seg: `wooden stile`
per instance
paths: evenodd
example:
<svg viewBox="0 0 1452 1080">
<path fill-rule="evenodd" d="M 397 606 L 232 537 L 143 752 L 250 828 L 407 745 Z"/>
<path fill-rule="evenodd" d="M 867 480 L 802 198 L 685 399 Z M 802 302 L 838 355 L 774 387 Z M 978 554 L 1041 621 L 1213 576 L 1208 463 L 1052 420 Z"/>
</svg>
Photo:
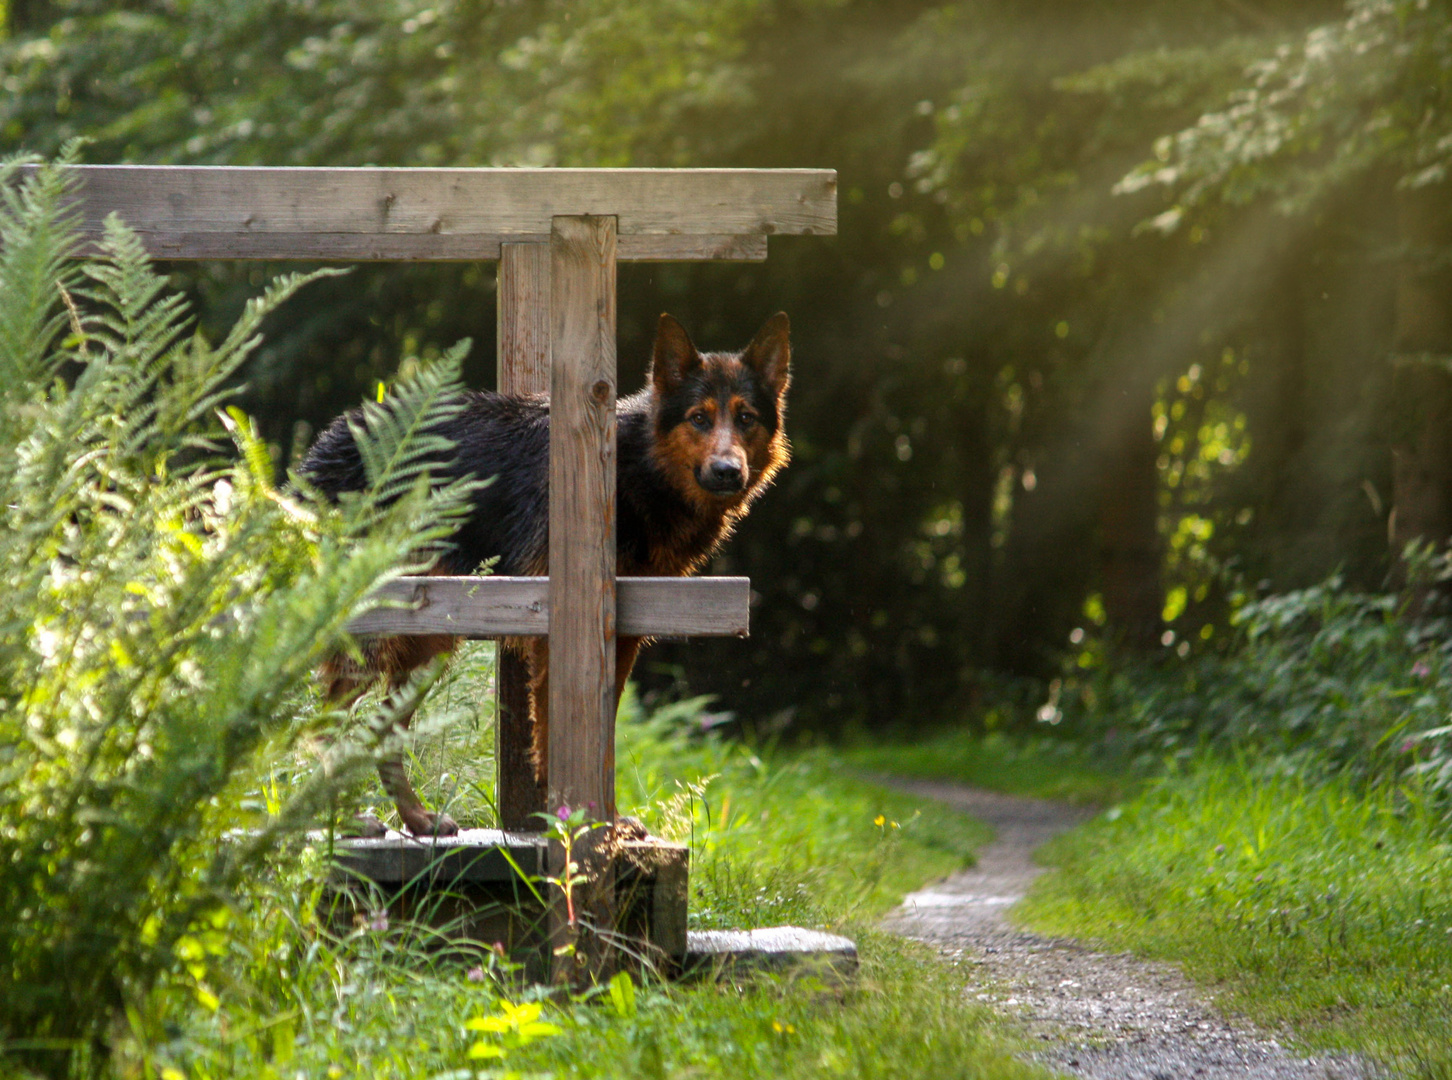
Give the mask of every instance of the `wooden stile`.
<svg viewBox="0 0 1452 1080">
<path fill-rule="evenodd" d="M 615 821 L 614 746 L 616 633 L 631 637 L 747 633 L 750 582 L 743 578 L 615 578 L 616 391 L 615 316 L 616 261 L 762 260 L 769 235 L 836 233 L 836 173 L 828 170 L 293 168 L 205 166 L 78 166 L 76 196 L 85 254 L 94 251 L 108 213 L 118 213 L 155 258 L 339 261 L 499 261 L 497 352 L 502 393 L 550 393 L 550 578 L 403 578 L 381 590 L 387 603 L 356 618 L 349 629 L 368 634 L 452 633 L 467 637 L 549 636 L 549 724 L 547 784 L 533 777 L 527 675 L 521 660 L 501 650 L 498 668 L 499 809 L 504 829 L 538 830 L 534 813 L 564 805 L 588 808 L 593 820 Z M 556 896 L 550 915 L 551 946 L 577 945 L 578 955 L 552 948 L 554 979 L 571 982 L 601 975 L 610 964 L 601 935 L 580 934 Z M 577 907 L 598 930 L 615 929 L 616 863 L 597 828 L 574 854 L 592 878 Z M 652 867 L 655 932 L 684 948 L 686 865 L 683 853 Z M 564 873 L 562 847 L 552 842 L 548 858 L 553 877 Z M 634 857 L 659 862 L 665 847 L 651 840 Z"/>
</svg>

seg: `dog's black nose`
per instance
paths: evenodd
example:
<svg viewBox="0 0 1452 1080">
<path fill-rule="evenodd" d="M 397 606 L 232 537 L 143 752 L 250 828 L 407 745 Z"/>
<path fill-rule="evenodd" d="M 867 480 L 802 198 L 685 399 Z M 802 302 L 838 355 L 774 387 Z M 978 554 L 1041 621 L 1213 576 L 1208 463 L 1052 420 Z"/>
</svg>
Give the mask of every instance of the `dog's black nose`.
<svg viewBox="0 0 1452 1080">
<path fill-rule="evenodd" d="M 742 467 L 735 461 L 728 459 L 718 459 L 708 463 L 703 480 L 703 486 L 714 492 L 732 492 L 741 490 L 744 484 L 744 473 Z"/>
</svg>

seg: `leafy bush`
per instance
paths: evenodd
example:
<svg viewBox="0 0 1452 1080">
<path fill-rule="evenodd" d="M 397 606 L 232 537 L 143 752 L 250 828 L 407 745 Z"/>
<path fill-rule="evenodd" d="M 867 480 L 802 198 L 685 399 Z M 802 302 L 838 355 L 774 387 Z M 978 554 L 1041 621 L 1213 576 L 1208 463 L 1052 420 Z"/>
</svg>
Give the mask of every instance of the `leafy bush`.
<svg viewBox="0 0 1452 1080">
<path fill-rule="evenodd" d="M 11 160 L 0 167 L 0 478 L 0 911 L 0 1054 L 51 1074 L 102 1063 L 116 1026 L 160 975 L 194 950 L 201 929 L 224 922 L 234 888 L 277 839 L 313 821 L 339 783 L 372 758 L 355 741 L 339 740 L 282 805 L 250 814 L 240 799 L 259 754 L 291 743 L 315 710 L 308 686 L 318 661 L 347 644 L 344 625 L 382 581 L 425 564 L 463 504 L 459 486 L 430 492 L 425 462 L 438 445 L 411 432 L 445 413 L 458 360 L 422 370 L 359 428 L 370 462 L 370 489 L 335 512 L 305 492 L 275 489 L 273 462 L 245 415 L 224 407 L 231 377 L 256 343 L 262 317 L 318 275 L 283 277 L 255 300 L 219 345 L 189 331 L 187 307 L 150 268 L 138 239 L 113 217 L 97 257 L 76 261 L 64 168 L 43 167 L 25 179 Z M 366 731 L 390 731 L 395 704 L 383 703 Z"/>
<path fill-rule="evenodd" d="M 1399 619 L 1398 596 L 1353 592 L 1336 577 L 1311 588 L 1268 597 L 1243 607 L 1236 617 L 1238 638 L 1226 653 L 1204 655 L 1186 663 L 1109 667 L 1082 681 L 1066 683 L 1060 701 L 1066 714 L 1147 760 L 1189 756 L 1198 747 L 1215 745 L 1260 753 L 1290 755 L 1314 774 L 1344 773 L 1362 780 L 1414 771 L 1433 773 L 1434 786 L 1452 795 L 1452 772 L 1443 767 L 1449 751 L 1443 728 L 1452 709 L 1452 684 L 1437 625 Z"/>
</svg>

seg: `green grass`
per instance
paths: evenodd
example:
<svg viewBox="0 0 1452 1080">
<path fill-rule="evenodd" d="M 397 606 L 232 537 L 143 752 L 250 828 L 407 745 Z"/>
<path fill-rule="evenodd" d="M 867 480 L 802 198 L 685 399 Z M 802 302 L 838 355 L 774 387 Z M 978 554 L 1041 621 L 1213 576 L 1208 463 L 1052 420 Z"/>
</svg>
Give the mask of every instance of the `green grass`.
<svg viewBox="0 0 1452 1080">
<path fill-rule="evenodd" d="M 865 772 L 955 781 L 1013 794 L 1061 800 L 1083 805 L 1102 805 L 1122 799 L 1135 785 L 1135 779 L 1114 768 L 1091 748 L 1072 741 L 1042 736 L 1009 735 L 999 732 L 984 734 L 972 729 L 962 728 L 942 732 L 923 742 L 851 746 L 841 753 L 845 761 Z"/>
<path fill-rule="evenodd" d="M 539 1022 L 559 1030 L 493 1033 L 465 1030 L 471 1018 L 506 1027 L 501 997 L 517 1003 L 539 995 L 512 981 L 499 958 L 482 952 L 471 962 L 442 963 L 402 929 L 361 926 L 339 940 L 316 923 L 318 855 L 282 867 L 237 911 L 198 931 L 191 959 L 155 992 L 123 1041 L 136 1072 L 162 1077 L 305 1076 L 466 1077 L 487 1066 L 498 1073 L 566 1077 L 1036 1077 L 1044 1074 L 1009 1057 L 1013 1046 L 987 1010 L 967 1003 L 959 971 L 926 949 L 873 931 L 869 923 L 904 893 L 968 863 L 988 832 L 971 820 L 864 783 L 824 749 L 782 756 L 698 735 L 700 703 L 689 703 L 643 718 L 632 704 L 620 727 L 619 776 L 622 809 L 638 812 L 655 831 L 690 841 L 693 926 L 762 926 L 789 922 L 850 932 L 858 941 L 863 972 L 846 988 L 810 980 L 763 979 L 738 985 L 645 983 L 630 995 L 598 993 L 585 1002 L 543 1002 Z M 489 816 L 465 750 L 489 743 L 488 723 L 445 730 L 423 741 L 419 760 L 452 772 L 453 812 L 477 824 Z M 503 1059 L 469 1059 L 468 1050 L 479 1041 L 505 1051 Z"/>
<path fill-rule="evenodd" d="M 1316 1047 L 1358 1050 L 1422 1076 L 1452 1077 L 1452 852 L 1443 823 L 1412 790 L 1400 785 L 1360 791 L 1341 780 L 1313 786 L 1288 771 L 1202 758 L 1182 773 L 1156 781 L 1137 798 L 1049 845 L 1041 856 L 1060 871 L 1042 878 L 1017 916 L 1035 930 L 1079 937 L 1181 963 L 1191 977 L 1216 989 L 1220 1004 Z"/>
</svg>

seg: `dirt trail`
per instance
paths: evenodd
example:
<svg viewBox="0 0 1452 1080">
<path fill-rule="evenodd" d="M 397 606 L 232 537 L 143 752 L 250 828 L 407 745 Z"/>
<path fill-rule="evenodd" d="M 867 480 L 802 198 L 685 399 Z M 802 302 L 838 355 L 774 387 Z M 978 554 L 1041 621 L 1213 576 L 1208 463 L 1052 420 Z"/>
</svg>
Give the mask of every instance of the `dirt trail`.
<svg viewBox="0 0 1452 1080">
<path fill-rule="evenodd" d="M 1174 966 L 1092 951 L 1070 940 L 1045 938 L 1011 926 L 1004 915 L 1042 869 L 1032 863 L 1032 852 L 1046 840 L 1085 819 L 1084 811 L 1058 803 L 1001 795 L 951 783 L 892 779 L 883 781 L 896 789 L 943 802 L 994 826 L 997 839 L 980 853 L 978 865 L 913 894 L 886 921 L 887 929 L 934 945 L 958 963 L 973 965 L 976 997 L 1022 1019 L 1041 1046 L 1032 1056 L 1043 1064 L 1069 1075 L 1097 1080 L 1369 1080 L 1377 1074 L 1364 1063 L 1348 1056 L 1297 1057 L 1266 1034 L 1220 1016 Z"/>
</svg>

